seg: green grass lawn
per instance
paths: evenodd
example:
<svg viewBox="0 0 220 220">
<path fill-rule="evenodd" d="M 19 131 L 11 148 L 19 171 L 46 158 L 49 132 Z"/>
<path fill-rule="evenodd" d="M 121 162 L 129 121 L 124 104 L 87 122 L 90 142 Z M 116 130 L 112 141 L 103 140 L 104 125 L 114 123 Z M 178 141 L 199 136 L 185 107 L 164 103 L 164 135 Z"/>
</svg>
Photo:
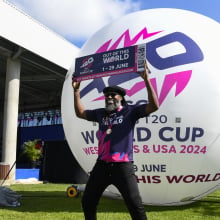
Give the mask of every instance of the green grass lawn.
<svg viewBox="0 0 220 220">
<path fill-rule="evenodd" d="M 74 198 L 68 198 L 66 195 L 66 189 L 71 184 L 35 184 L 31 185 L 21 184 L 17 184 L 9 187 L 22 195 L 21 206 L 14 208 L 0 208 L 0 220 L 73 220 L 84 220 L 80 204 L 81 200 L 81 196 Z M 184 206 L 170 207 L 165 206 L 161 207 L 155 206 L 146 206 L 146 209 L 149 220 L 209 220 L 220 219 L 220 189 L 218 191 L 204 198 L 200 201 Z M 122 200 L 116 200 L 108 198 L 102 198 L 98 207 L 98 220 L 129 220 L 130 217 Z"/>
</svg>

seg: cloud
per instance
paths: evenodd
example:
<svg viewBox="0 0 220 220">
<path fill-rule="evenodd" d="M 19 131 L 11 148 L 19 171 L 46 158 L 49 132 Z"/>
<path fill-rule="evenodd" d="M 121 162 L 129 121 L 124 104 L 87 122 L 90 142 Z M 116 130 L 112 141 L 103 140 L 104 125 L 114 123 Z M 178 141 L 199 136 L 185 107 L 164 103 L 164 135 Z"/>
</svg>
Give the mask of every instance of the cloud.
<svg viewBox="0 0 220 220">
<path fill-rule="evenodd" d="M 83 41 L 87 39 L 95 32 L 101 28 L 105 25 L 118 18 L 128 13 L 140 10 L 140 1 L 124 0 L 58 0 L 7 0 L 14 4 L 32 17 L 39 21 L 62 36 L 71 41 Z"/>
</svg>

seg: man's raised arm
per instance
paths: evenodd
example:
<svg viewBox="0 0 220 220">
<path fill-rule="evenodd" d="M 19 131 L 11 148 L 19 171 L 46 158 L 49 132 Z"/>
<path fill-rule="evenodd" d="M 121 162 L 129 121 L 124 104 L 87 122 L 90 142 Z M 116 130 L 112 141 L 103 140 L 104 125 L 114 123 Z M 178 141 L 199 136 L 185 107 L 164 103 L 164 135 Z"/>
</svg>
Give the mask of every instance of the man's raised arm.
<svg viewBox="0 0 220 220">
<path fill-rule="evenodd" d="M 80 82 L 73 81 L 75 80 L 73 78 L 72 82 L 72 86 L 74 91 L 73 90 L 74 94 L 74 106 L 75 112 L 77 117 L 84 119 L 86 119 L 86 112 L 84 107 L 81 101 L 80 94 Z"/>
<path fill-rule="evenodd" d="M 145 62 L 145 67 L 143 72 L 139 73 L 143 79 L 145 83 L 147 89 L 148 97 L 148 103 L 146 107 L 146 114 L 149 114 L 157 110 L 158 110 L 159 106 L 159 104 L 156 93 L 155 92 L 152 85 L 151 84 L 149 77 L 149 71 L 146 61 Z"/>
</svg>

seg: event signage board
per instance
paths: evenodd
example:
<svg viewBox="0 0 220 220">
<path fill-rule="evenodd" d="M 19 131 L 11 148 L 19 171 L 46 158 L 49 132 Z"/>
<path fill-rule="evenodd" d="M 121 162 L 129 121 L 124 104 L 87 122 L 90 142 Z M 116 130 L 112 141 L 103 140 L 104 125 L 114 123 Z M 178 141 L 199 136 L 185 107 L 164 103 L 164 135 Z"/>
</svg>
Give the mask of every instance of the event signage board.
<svg viewBox="0 0 220 220">
<path fill-rule="evenodd" d="M 92 79 L 108 76 L 121 74 L 135 72 L 139 72 L 144 70 L 144 61 L 146 57 L 146 44 L 137 45 L 118 49 L 100 53 L 93 54 L 77 58 L 76 57 L 75 63 L 75 67 L 74 80 L 79 81 L 87 80 Z"/>
</svg>

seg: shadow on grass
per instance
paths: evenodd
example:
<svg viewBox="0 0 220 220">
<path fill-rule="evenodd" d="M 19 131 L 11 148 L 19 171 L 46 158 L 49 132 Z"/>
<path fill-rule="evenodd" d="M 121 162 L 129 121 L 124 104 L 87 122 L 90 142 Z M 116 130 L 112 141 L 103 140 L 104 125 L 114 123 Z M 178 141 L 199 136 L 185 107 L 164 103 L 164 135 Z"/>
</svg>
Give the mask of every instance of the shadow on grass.
<svg viewBox="0 0 220 220">
<path fill-rule="evenodd" d="M 181 206 L 147 206 L 147 208 L 148 212 L 152 212 L 161 211 L 159 212 L 168 211 L 184 211 L 190 210 L 188 211 L 192 213 L 192 215 L 197 214 L 201 216 L 218 217 L 220 218 L 220 199 L 218 196 L 214 197 L 216 196 L 209 197 L 209 196 L 204 199 L 197 201 L 194 202 L 190 204 Z"/>
<path fill-rule="evenodd" d="M 203 214 L 202 215 L 206 216 L 210 216 L 217 217 L 220 219 L 220 197 L 215 196 L 217 197 L 211 196 L 210 198 L 209 196 L 204 199 L 201 200 L 196 203 L 198 207 L 198 209 L 195 209 L 194 212 L 197 213 L 199 212 Z"/>
<path fill-rule="evenodd" d="M 3 208 L 9 210 L 13 209 L 19 212 L 52 212 L 50 213 L 59 212 L 78 212 L 82 213 L 81 204 L 81 195 L 77 196 L 79 197 L 71 198 L 67 197 L 65 192 L 59 191 L 21 191 L 23 192 L 16 191 L 22 195 L 21 202 L 21 206 L 16 208 Z M 168 212 L 184 211 L 188 211 L 192 213 L 197 214 L 215 217 L 220 217 L 220 202 L 218 198 L 213 198 L 206 200 L 202 200 L 188 205 L 180 206 L 145 206 L 147 212 Z M 105 212 L 116 212 L 121 213 L 127 212 L 127 209 L 125 205 L 123 200 L 120 200 L 102 197 L 98 206 L 98 211 Z"/>
<path fill-rule="evenodd" d="M 220 203 L 218 203 L 202 202 L 199 201 L 188 205 L 180 206 L 174 206 L 170 207 L 162 206 L 158 207 L 154 206 L 148 206 L 147 208 L 148 212 L 161 211 L 159 212 L 166 211 L 179 211 L 190 210 L 193 216 L 193 214 L 198 214 L 202 216 L 219 217 L 220 217 Z"/>
</svg>

